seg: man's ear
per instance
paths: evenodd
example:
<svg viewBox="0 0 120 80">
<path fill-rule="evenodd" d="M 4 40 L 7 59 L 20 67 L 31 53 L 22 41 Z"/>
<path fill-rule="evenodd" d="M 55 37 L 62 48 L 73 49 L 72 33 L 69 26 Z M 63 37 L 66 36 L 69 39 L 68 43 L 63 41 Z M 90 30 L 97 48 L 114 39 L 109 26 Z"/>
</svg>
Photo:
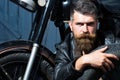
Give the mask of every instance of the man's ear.
<svg viewBox="0 0 120 80">
<path fill-rule="evenodd" d="M 72 32 L 72 23 L 73 22 L 69 21 L 69 26 Z"/>
</svg>

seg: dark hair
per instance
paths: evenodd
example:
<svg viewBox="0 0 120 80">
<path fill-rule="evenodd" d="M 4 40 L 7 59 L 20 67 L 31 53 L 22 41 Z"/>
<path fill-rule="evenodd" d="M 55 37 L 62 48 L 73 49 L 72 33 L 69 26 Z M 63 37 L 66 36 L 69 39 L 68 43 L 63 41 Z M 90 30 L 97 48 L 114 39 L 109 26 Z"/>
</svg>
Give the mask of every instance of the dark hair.
<svg viewBox="0 0 120 80">
<path fill-rule="evenodd" d="M 97 8 L 95 4 L 89 0 L 76 0 L 78 1 L 74 0 L 71 2 L 70 11 L 70 16 L 73 16 L 74 12 L 75 11 L 76 11 L 82 14 L 87 15 L 94 15 L 97 19 L 98 17 L 98 13 Z"/>
</svg>

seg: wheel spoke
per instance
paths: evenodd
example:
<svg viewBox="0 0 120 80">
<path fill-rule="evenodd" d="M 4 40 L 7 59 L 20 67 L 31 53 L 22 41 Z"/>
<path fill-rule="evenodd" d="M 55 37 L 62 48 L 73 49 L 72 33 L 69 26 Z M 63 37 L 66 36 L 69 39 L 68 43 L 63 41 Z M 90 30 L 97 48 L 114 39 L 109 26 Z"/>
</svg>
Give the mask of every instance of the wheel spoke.
<svg viewBox="0 0 120 80">
<path fill-rule="evenodd" d="M 14 80 L 16 80 L 16 79 L 19 80 L 20 77 L 21 79 L 25 70 L 23 69 L 25 69 L 24 65 L 15 65 L 13 79 L 14 77 Z"/>
<path fill-rule="evenodd" d="M 11 76 L 10 76 L 6 70 L 0 65 L 0 71 L 3 76 L 8 80 L 12 80 Z"/>
</svg>

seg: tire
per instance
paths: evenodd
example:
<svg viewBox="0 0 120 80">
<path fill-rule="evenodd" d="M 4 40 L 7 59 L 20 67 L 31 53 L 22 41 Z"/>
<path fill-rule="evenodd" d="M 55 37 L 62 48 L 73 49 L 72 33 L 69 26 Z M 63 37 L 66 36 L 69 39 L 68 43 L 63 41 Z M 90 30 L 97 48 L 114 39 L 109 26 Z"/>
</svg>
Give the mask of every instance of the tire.
<svg viewBox="0 0 120 80">
<path fill-rule="evenodd" d="M 32 44 L 31 42 L 21 41 L 11 41 L 13 42 L 8 42 L 0 45 L 1 46 L 3 47 L 1 48 L 0 49 L 0 69 L 2 72 L 0 74 L 0 80 L 21 80 L 23 77 L 25 72 L 26 66 L 30 56 L 31 48 L 31 44 Z M 53 75 L 54 63 L 54 57 L 52 53 L 46 48 L 41 46 L 39 50 L 39 54 L 37 54 L 34 64 L 34 65 L 30 74 L 30 76 L 29 80 L 52 80 L 53 76 L 52 73 Z"/>
</svg>

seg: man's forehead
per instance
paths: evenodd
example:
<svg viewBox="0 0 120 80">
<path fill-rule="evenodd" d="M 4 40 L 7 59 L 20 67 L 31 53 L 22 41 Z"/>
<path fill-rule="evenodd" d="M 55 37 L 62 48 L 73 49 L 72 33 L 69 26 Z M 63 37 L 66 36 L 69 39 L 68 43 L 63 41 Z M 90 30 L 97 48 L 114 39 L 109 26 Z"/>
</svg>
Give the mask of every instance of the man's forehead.
<svg viewBox="0 0 120 80">
<path fill-rule="evenodd" d="M 93 14 L 83 14 L 79 12 L 75 11 L 74 12 L 74 13 L 72 17 L 74 18 L 72 19 L 77 18 L 75 19 L 80 18 L 82 19 L 83 18 L 91 18 L 96 19 L 95 15 Z"/>
</svg>

